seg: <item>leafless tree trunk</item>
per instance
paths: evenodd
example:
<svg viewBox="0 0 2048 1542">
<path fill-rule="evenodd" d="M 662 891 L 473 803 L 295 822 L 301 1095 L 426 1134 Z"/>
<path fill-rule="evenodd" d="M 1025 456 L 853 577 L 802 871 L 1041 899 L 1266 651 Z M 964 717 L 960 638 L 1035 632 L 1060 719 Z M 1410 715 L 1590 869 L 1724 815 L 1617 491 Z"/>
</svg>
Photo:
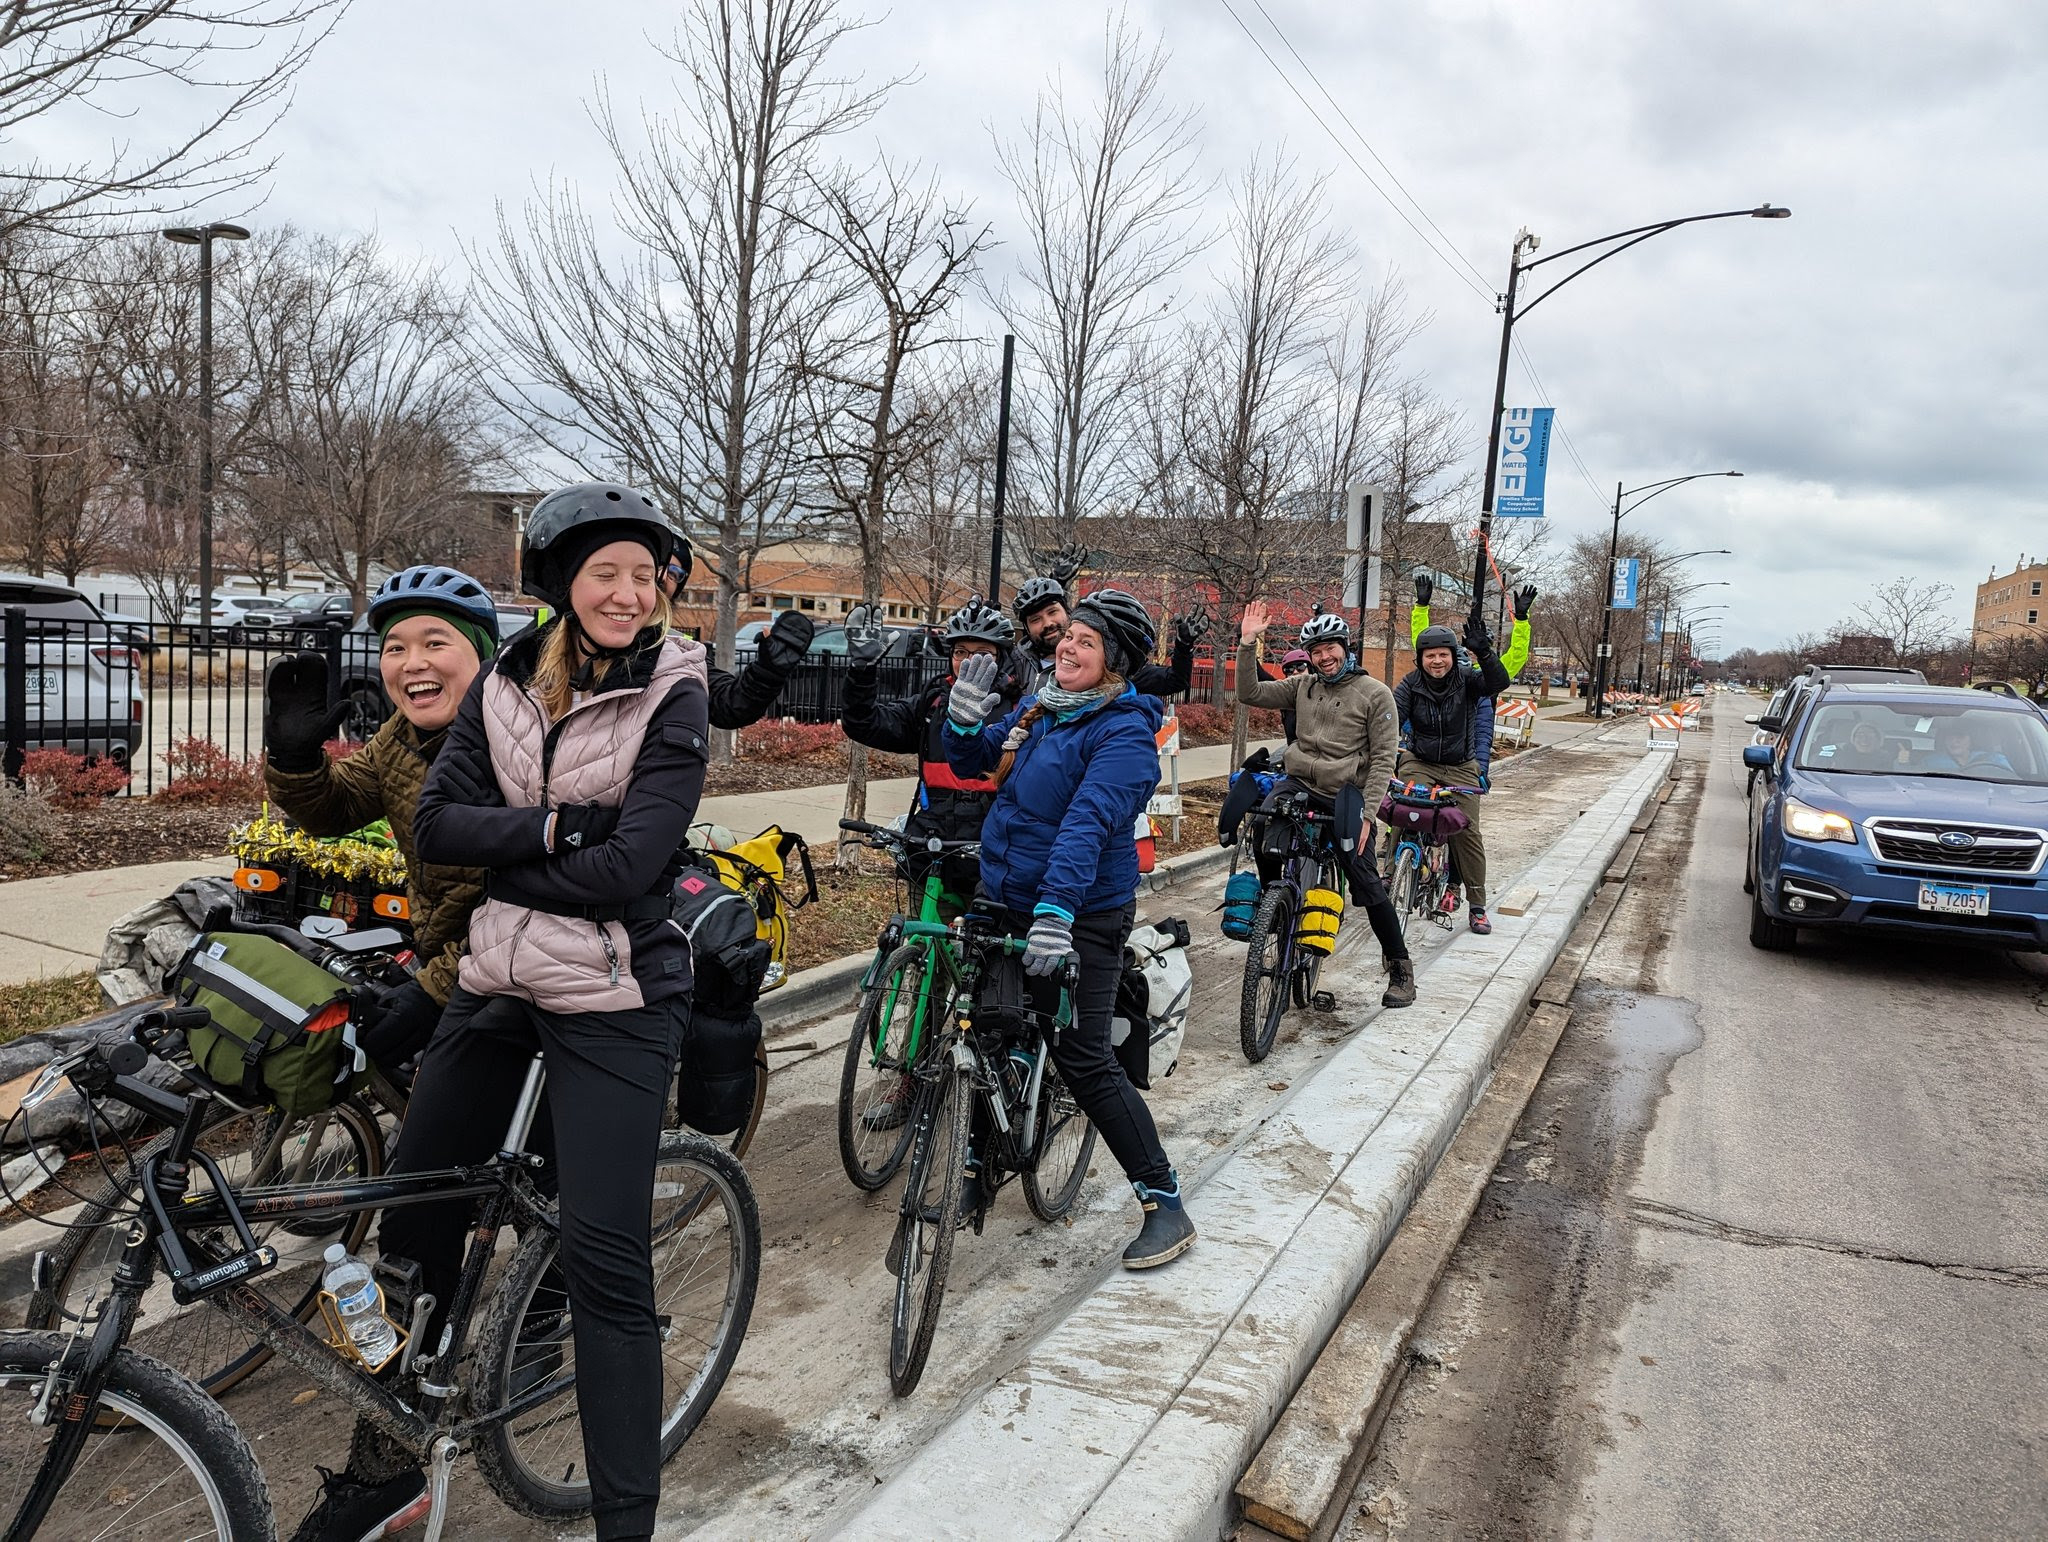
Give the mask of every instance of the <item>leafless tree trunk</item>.
<svg viewBox="0 0 2048 1542">
<path fill-rule="evenodd" d="M 996 145 L 999 164 L 1017 199 L 1024 240 L 1016 287 L 991 297 L 1018 339 L 1020 358 L 1020 480 L 1035 483 L 1033 545 L 1049 551 L 1072 543 L 1078 521 L 1133 490 L 1124 451 L 1166 285 L 1200 249 L 1195 223 L 1210 186 L 1195 172 L 1196 114 L 1164 101 L 1165 53 L 1142 39 L 1121 13 L 1106 24 L 1100 98 L 1076 101 L 1057 84 L 1044 91 L 1020 140 Z"/>
<path fill-rule="evenodd" d="M 50 132 L 109 118 L 133 120 L 147 132 L 121 135 L 106 153 L 66 164 L 18 160 L 0 173 L 0 238 L 17 229 L 79 221 L 118 205 L 130 217 L 186 209 L 203 198 L 216 200 L 266 178 L 276 162 L 259 158 L 261 139 L 288 105 L 290 81 L 347 8 L 347 0 L 144 0 L 128 5 L 96 0 L 18 0 L 0 7 L 0 142 L 19 139 L 30 126 Z M 165 98 L 164 82 L 177 82 L 187 89 Z"/>
<path fill-rule="evenodd" d="M 934 452 L 945 428 L 930 394 L 919 390 L 916 374 L 921 355 L 954 341 L 943 327 L 988 240 L 988 227 L 973 228 L 965 209 L 942 200 L 935 181 L 914 182 L 912 175 L 882 162 L 869 182 L 844 172 L 817 187 L 818 203 L 830 222 L 822 228 L 858 285 L 838 322 L 815 325 L 806 347 L 806 397 L 817 440 L 812 465 L 820 488 L 812 511 L 854 534 L 859 550 L 863 603 L 873 606 L 882 596 L 891 513 L 909 470 Z M 867 757 L 863 746 L 852 747 L 844 817 L 865 819 Z M 859 853 L 849 846 L 840 865 L 852 867 Z"/>
<path fill-rule="evenodd" d="M 675 110 L 626 123 L 607 97 L 593 105 L 620 181 L 613 205 L 634 255 L 615 260 L 571 189 L 550 187 L 517 224 L 502 212 L 494 250 L 477 258 L 482 307 L 502 362 L 500 400 L 547 449 L 596 475 L 624 466 L 681 516 L 716 587 L 715 647 L 730 660 L 739 605 L 758 552 L 789 534 L 810 427 L 802 419 L 804 334 L 837 304 L 830 247 L 818 237 L 813 178 L 822 144 L 871 118 L 888 86 L 870 90 L 828 73 L 828 54 L 853 27 L 833 0 L 695 0 L 667 55 L 681 71 Z"/>
</svg>

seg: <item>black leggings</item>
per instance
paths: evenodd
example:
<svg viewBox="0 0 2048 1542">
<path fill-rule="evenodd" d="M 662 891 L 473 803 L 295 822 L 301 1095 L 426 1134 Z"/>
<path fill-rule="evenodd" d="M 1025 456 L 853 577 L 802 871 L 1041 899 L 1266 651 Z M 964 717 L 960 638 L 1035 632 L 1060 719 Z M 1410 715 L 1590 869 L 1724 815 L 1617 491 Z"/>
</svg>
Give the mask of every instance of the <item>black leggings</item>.
<svg viewBox="0 0 2048 1542">
<path fill-rule="evenodd" d="M 560 1193 L 561 1261 L 569 1296 L 579 1388 L 578 1408 L 600 1539 L 646 1536 L 652 1530 L 659 1491 L 659 1434 L 662 1362 L 653 1291 L 650 1234 L 654 1161 L 679 1043 L 688 1021 L 688 997 L 617 1013 L 557 1014 L 508 997 L 482 997 L 457 989 L 422 1060 L 392 1166 L 397 1173 L 483 1161 L 498 1149 L 536 1047 L 544 1062 Z M 471 1201 L 449 1201 L 387 1210 L 378 1237 L 382 1254 L 415 1260 L 440 1304 L 426 1341 L 433 1345 L 460 1274 Z"/>
<path fill-rule="evenodd" d="M 1081 1111 L 1090 1119 L 1129 1180 L 1154 1188 L 1165 1188 L 1173 1172 L 1149 1110 L 1112 1051 L 1110 1025 L 1123 965 L 1123 951 L 1136 911 L 1132 901 L 1115 910 L 1084 914 L 1074 921 L 1072 934 L 1079 967 L 1072 1022 L 1060 1035 L 1052 1057 Z M 1004 923 L 1016 936 L 1027 934 L 1033 919 L 1027 912 L 1005 911 Z"/>
</svg>

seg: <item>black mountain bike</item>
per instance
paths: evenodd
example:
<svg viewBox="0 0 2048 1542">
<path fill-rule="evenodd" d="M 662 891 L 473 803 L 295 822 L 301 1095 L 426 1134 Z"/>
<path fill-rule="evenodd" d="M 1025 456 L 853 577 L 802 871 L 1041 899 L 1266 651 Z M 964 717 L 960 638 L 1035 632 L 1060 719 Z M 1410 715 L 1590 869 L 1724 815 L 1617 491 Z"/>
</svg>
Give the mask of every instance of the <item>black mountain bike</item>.
<svg viewBox="0 0 2048 1542">
<path fill-rule="evenodd" d="M 109 1098 L 172 1127 L 170 1140 L 138 1161 L 139 1199 L 108 1294 L 73 1314 L 67 1331 L 0 1334 L 0 1506 L 5 1540 L 174 1537 L 266 1542 L 276 1534 L 264 1476 L 243 1433 L 195 1384 L 130 1345 L 141 1307 L 161 1273 L 175 1308 L 224 1311 L 281 1358 L 416 1455 L 430 1476 L 418 1513 L 438 1535 L 454 1457 L 469 1449 L 487 1483 L 514 1510 L 549 1521 L 584 1515 L 592 1504 L 577 1413 L 572 1316 L 557 1264 L 560 1236 L 552 1208 L 531 1189 L 525 1145 L 545 1079 L 536 1055 L 498 1155 L 474 1166 L 301 1187 L 237 1187 L 202 1146 L 214 1105 L 209 1093 L 176 1096 L 137 1078 L 160 1035 L 204 1025 L 204 1009 L 172 1007 L 147 1014 L 128 1041 L 92 1044 L 51 1064 L 28 1097 L 45 1098 L 65 1076 L 90 1099 Z M 737 1159 L 704 1137 L 665 1131 L 658 1146 L 651 1227 L 663 1381 L 660 1456 L 672 1458 L 714 1401 L 739 1350 L 755 1298 L 761 1241 L 756 1203 Z M 279 1306 L 257 1283 L 279 1266 L 279 1250 L 254 1236 L 251 1223 L 311 1221 L 445 1199 L 476 1200 L 477 1214 L 446 1328 L 436 1345 L 421 1344 L 421 1330 L 435 1305 L 429 1293 L 386 1286 L 405 1335 L 403 1370 L 417 1378 L 417 1391 L 376 1380 L 335 1328 L 324 1337 Z M 502 1227 L 521 1229 L 488 1303 L 482 1300 Z"/>
<path fill-rule="evenodd" d="M 1071 1021 L 1074 960 L 1046 988 L 1058 1001 L 1047 1011 L 1030 992 L 997 1005 L 995 980 L 1019 981 L 1025 941 L 1002 933 L 994 918 L 971 912 L 952 928 L 957 947 L 933 952 L 942 969 L 932 986 L 930 1030 L 910 1074 L 915 1082 L 907 1179 L 887 1259 L 895 1279 L 888 1369 L 895 1394 L 905 1396 L 917 1387 L 932 1344 L 957 1230 L 970 1221 L 978 1234 L 995 1195 L 1011 1176 L 1021 1177 L 1028 1206 L 1041 1221 L 1056 1221 L 1071 1211 L 1085 1179 L 1096 1135 L 1051 1061 L 1050 1048 Z M 984 1114 L 979 1142 L 980 1180 L 969 1214 L 962 1215 L 964 1180 L 977 1099 Z"/>
<path fill-rule="evenodd" d="M 1343 895 L 1344 875 L 1335 840 L 1333 812 L 1321 807 L 1307 788 L 1283 788 L 1249 840 L 1254 841 L 1262 872 L 1279 865 L 1275 877 L 1264 885 L 1249 928 L 1240 1007 L 1240 1043 L 1249 1061 L 1259 1063 L 1272 1051 L 1281 1020 L 1291 1004 L 1296 1007 L 1324 1006 L 1328 997 L 1318 998 L 1319 971 L 1325 954 L 1303 945 L 1300 933 L 1305 898 L 1309 888 L 1326 888 Z"/>
</svg>

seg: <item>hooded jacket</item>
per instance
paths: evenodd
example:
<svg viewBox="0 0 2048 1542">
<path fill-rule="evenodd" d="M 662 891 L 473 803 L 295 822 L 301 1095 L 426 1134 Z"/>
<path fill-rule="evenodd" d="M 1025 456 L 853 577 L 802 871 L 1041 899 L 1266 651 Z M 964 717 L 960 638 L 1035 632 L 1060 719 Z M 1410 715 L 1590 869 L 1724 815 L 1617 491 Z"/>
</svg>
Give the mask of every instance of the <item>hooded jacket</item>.
<svg viewBox="0 0 2048 1542">
<path fill-rule="evenodd" d="M 486 899 L 473 916 L 459 983 L 471 993 L 513 995 L 560 1014 L 630 1010 L 688 992 L 693 984 L 688 940 L 668 917 L 667 899 L 705 779 L 708 719 L 705 651 L 674 633 L 627 656 L 555 722 L 529 687 L 547 630 L 544 626 L 517 639 L 472 685 L 421 797 L 414 828 L 420 852 L 431 861 L 460 856 L 487 869 Z M 617 827 L 608 840 L 576 850 L 546 853 L 543 832 L 551 809 L 584 802 L 619 808 Z M 453 789 L 467 781 L 496 786 L 503 803 L 479 807 L 458 801 Z"/>
<path fill-rule="evenodd" d="M 1476 669 L 1461 668 L 1454 653 L 1452 668 L 1442 680 L 1433 679 L 1421 667 L 1421 636 L 1417 636 L 1416 667 L 1395 687 L 1394 698 L 1403 734 L 1411 752 L 1424 763 L 1457 766 L 1477 759 L 1480 748 L 1480 704 L 1508 688 L 1509 676 L 1496 653 L 1473 651 Z"/>
<path fill-rule="evenodd" d="M 417 982 L 442 1006 L 455 985 L 471 914 L 481 901 L 483 874 L 475 867 L 432 864 L 420 860 L 414 837 L 415 810 L 430 768 L 446 737 L 446 729 L 423 734 L 401 713 L 394 713 L 360 749 L 342 761 L 324 757 L 318 766 L 305 772 L 286 772 L 266 763 L 264 780 L 271 799 L 308 834 L 318 838 L 346 835 L 380 818 L 386 819 L 406 865 L 409 915 L 420 968 Z"/>
<path fill-rule="evenodd" d="M 1399 732 L 1393 696 L 1384 684 L 1358 668 L 1333 684 L 1315 671 L 1275 680 L 1259 679 L 1256 646 L 1242 643 L 1237 658 L 1237 700 L 1248 705 L 1294 712 L 1295 740 L 1285 749 L 1284 770 L 1324 796 L 1333 797 L 1346 786 L 1356 786 L 1366 795 L 1368 807 L 1376 807 L 1392 776 L 1398 755 Z"/>
<path fill-rule="evenodd" d="M 1047 713 L 1033 723 L 981 827 L 982 885 L 991 901 L 1026 913 L 1045 905 L 1071 918 L 1118 908 L 1134 899 L 1140 877 L 1133 829 L 1158 784 L 1157 730 L 1164 716 L 1161 702 L 1128 686 L 1120 696 L 1057 722 Z M 1036 699 L 1027 698 L 1000 721 L 969 734 L 948 725 L 942 738 L 953 770 L 968 778 L 989 775 L 1001 761 L 1004 739 Z"/>
</svg>

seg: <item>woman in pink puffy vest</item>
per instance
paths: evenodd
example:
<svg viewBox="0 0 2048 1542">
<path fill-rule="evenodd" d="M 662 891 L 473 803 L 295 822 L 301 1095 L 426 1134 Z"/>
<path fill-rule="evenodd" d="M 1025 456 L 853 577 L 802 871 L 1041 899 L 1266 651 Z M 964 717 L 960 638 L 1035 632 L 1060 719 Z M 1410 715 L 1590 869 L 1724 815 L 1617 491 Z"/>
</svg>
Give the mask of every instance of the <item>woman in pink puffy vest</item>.
<svg viewBox="0 0 2048 1542">
<path fill-rule="evenodd" d="M 558 1183 L 566 1300 L 521 1329 L 544 1380 L 572 1335 L 579 1386 L 602 1391 L 577 1399 L 599 1539 L 649 1536 L 659 1492 L 658 1434 L 663 1365 L 650 1267 L 653 1164 L 693 986 L 688 941 L 668 920 L 668 896 L 705 776 L 708 697 L 705 649 L 669 630 L 669 604 L 656 578 L 685 544 L 647 497 L 617 484 L 587 483 L 545 497 L 528 517 L 521 584 L 558 613 L 502 650 L 471 686 L 421 796 L 413 827 L 421 859 L 486 869 L 486 900 L 473 915 L 456 988 L 421 1064 L 393 1165 L 400 1173 L 479 1161 L 497 1150 L 536 1047 L 544 1059 Z M 410 1459 L 385 1460 L 360 1430 L 347 1472 L 337 1476 L 301 1536 L 360 1538 L 416 1501 L 425 1481 Z M 459 1202 L 391 1209 L 380 1228 L 380 1252 L 419 1263 L 422 1287 L 446 1305 L 459 1276 L 467 1207 Z"/>
</svg>

